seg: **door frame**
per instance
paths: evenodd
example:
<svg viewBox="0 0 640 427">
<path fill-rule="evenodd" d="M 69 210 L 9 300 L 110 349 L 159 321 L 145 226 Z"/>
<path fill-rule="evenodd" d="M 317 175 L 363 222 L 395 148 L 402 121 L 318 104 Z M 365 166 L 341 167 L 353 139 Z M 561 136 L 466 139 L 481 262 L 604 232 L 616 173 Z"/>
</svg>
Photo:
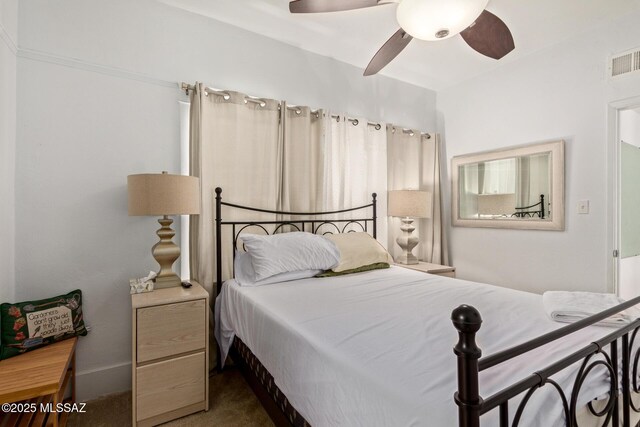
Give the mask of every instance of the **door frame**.
<svg viewBox="0 0 640 427">
<path fill-rule="evenodd" d="M 608 170 L 607 177 L 608 183 L 607 190 L 607 246 L 606 250 L 607 268 L 607 291 L 617 295 L 619 291 L 620 251 L 620 224 L 621 220 L 620 203 L 621 174 L 620 161 L 620 137 L 619 133 L 620 117 L 620 111 L 640 107 L 640 95 L 608 103 L 607 138 L 608 143 L 607 156 Z"/>
</svg>

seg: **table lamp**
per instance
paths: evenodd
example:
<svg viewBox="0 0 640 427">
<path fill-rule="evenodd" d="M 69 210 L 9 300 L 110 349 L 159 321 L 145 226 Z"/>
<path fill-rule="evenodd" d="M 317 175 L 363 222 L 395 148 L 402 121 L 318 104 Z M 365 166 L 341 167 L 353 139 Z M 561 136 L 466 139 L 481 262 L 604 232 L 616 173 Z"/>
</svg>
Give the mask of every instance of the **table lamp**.
<svg viewBox="0 0 640 427">
<path fill-rule="evenodd" d="M 402 248 L 403 254 L 396 258 L 395 261 L 402 264 L 417 264 L 418 260 L 412 253 L 413 248 L 417 245 L 419 240 L 417 235 L 411 235 L 415 229 L 413 225 L 414 218 L 429 218 L 431 214 L 431 193 L 425 191 L 411 190 L 397 190 L 388 192 L 388 216 L 401 217 L 402 224 L 400 228 L 404 233 L 396 239 L 397 244 Z"/>
<path fill-rule="evenodd" d="M 180 255 L 180 249 L 172 240 L 176 232 L 171 227 L 173 220 L 168 216 L 175 215 L 200 214 L 199 178 L 190 176 L 174 175 L 164 172 L 160 174 L 140 174 L 128 176 L 128 215 L 133 216 L 163 216 L 158 221 L 161 226 L 157 233 L 160 240 L 152 247 L 152 255 L 161 267 L 155 280 L 155 288 L 166 288 L 181 285 L 181 278 L 173 271 L 172 266 Z"/>
</svg>

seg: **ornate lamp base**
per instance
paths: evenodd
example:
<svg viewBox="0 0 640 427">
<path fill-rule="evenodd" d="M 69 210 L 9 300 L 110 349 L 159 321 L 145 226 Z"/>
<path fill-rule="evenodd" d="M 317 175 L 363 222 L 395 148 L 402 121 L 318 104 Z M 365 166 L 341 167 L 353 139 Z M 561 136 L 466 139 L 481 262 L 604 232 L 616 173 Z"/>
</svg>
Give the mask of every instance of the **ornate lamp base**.
<svg viewBox="0 0 640 427">
<path fill-rule="evenodd" d="M 415 229 L 413 225 L 413 218 L 406 217 L 401 219 L 402 223 L 401 229 L 404 234 L 396 239 L 397 244 L 402 248 L 403 254 L 397 257 L 395 261 L 402 264 L 418 264 L 418 259 L 412 253 L 413 248 L 417 245 L 419 240 L 417 236 L 413 236 L 412 233 Z"/>
<path fill-rule="evenodd" d="M 171 227 L 173 220 L 166 215 L 157 221 L 161 224 L 161 228 L 157 231 L 160 241 L 155 244 L 152 249 L 153 256 L 160 266 L 160 270 L 155 280 L 155 288 L 158 289 L 172 287 L 181 285 L 181 278 L 173 271 L 172 266 L 180 255 L 180 249 L 172 240 L 176 232 Z"/>
</svg>

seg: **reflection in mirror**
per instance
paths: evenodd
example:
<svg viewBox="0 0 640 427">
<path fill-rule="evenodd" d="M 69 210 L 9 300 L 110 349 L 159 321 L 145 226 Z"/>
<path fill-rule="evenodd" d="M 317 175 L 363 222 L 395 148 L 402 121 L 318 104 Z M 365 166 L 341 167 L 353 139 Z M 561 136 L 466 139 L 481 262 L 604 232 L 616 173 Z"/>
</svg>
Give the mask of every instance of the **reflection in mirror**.
<svg viewBox="0 0 640 427">
<path fill-rule="evenodd" d="M 515 228 L 521 229 L 564 230 L 564 140 L 515 147 L 454 157 L 451 162 L 452 180 L 452 225 L 466 227 Z"/>
<path fill-rule="evenodd" d="M 459 166 L 460 219 L 491 219 L 506 218 L 551 219 L 550 201 L 550 152 L 467 164 Z"/>
</svg>

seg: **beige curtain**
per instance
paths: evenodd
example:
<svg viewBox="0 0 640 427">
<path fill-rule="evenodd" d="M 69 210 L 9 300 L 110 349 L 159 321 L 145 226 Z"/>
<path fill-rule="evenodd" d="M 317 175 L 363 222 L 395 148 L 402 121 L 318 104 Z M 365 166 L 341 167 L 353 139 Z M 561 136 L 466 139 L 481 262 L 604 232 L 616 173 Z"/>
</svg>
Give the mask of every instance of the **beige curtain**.
<svg viewBox="0 0 640 427">
<path fill-rule="evenodd" d="M 549 154 L 543 154 L 516 158 L 517 165 L 515 173 L 516 190 L 515 190 L 517 198 L 516 201 L 518 207 L 522 207 L 534 205 L 540 201 L 540 195 L 544 195 L 545 199 L 545 213 L 548 213 L 548 205 L 550 195 Z"/>
<path fill-rule="evenodd" d="M 386 248 L 387 242 L 387 159 L 387 149 L 385 125 L 369 124 L 365 119 L 347 117 L 343 115 L 331 115 L 330 120 L 330 131 L 326 142 L 325 183 L 325 189 L 326 199 L 324 205 L 327 210 L 336 210 L 360 206 L 371 203 L 373 192 L 377 193 L 377 238 Z M 365 216 L 370 216 L 368 212 L 356 211 L 341 215 L 342 218 L 361 218 Z M 358 226 L 354 226 L 350 229 L 361 231 Z M 367 231 L 372 232 L 371 227 Z"/>
<path fill-rule="evenodd" d="M 386 246 L 387 238 L 386 193 L 386 135 L 383 126 L 368 125 L 367 120 L 348 118 L 343 115 L 333 115 L 322 110 L 312 111 L 307 107 L 287 107 L 283 104 L 283 119 L 282 132 L 284 152 L 281 209 L 288 211 L 324 211 L 337 210 L 370 204 L 372 192 L 378 193 L 378 240 Z M 356 211 L 334 216 L 336 218 L 361 218 L 371 216 L 371 211 Z M 358 225 L 351 225 L 346 229 L 361 230 Z M 335 231 L 329 226 L 319 231 Z M 372 232 L 371 223 L 366 230 Z"/>
<path fill-rule="evenodd" d="M 281 195 L 279 202 L 279 210 L 285 211 L 306 212 L 320 211 L 324 208 L 323 204 L 325 197 L 324 172 L 327 120 L 323 110 L 313 111 L 308 107 L 290 107 L 283 101 L 281 107 L 282 114 L 281 135 L 283 150 L 283 163 L 282 172 Z"/>
<path fill-rule="evenodd" d="M 347 141 L 347 128 L 344 116 L 327 114 L 328 120 L 326 130 L 325 162 L 323 166 L 323 171 L 325 191 L 323 203 L 325 210 L 339 210 L 345 206 L 346 193 L 351 191 L 345 185 L 349 178 L 350 172 L 347 168 L 349 160 Z"/>
<path fill-rule="evenodd" d="M 442 178 L 441 161 L 441 140 L 439 134 L 435 134 L 429 139 L 422 139 L 423 149 L 423 166 L 421 187 L 431 192 L 433 198 L 432 202 L 432 216 L 429 222 L 426 235 L 423 239 L 424 245 L 421 253 L 424 257 L 425 261 L 443 265 L 449 265 L 448 250 L 445 225 L 443 214 Z"/>
<path fill-rule="evenodd" d="M 443 218 L 441 170 L 440 164 L 441 156 L 439 135 L 428 136 L 419 132 L 406 131 L 401 128 L 389 125 L 387 131 L 388 190 L 415 189 L 429 191 L 432 196 L 432 209 L 431 218 L 425 219 L 417 219 L 414 224 L 420 239 L 419 244 L 414 250 L 414 254 L 421 260 L 438 264 L 448 265 L 448 250 Z M 400 227 L 401 223 L 399 218 L 389 218 L 388 249 L 394 257 L 400 255 L 401 250 L 395 242 L 396 238 L 401 234 Z"/>
<path fill-rule="evenodd" d="M 201 211 L 203 219 L 202 222 L 200 216 L 192 215 L 189 218 L 189 270 L 191 278 L 199 282 L 211 293 L 212 289 L 212 285 L 199 280 L 202 276 L 204 279 L 204 272 L 200 270 L 200 260 L 209 257 L 213 260 L 213 256 L 209 247 L 205 246 L 205 239 L 201 239 L 201 228 L 207 229 L 207 225 L 203 218 L 212 216 L 212 210 L 210 206 L 206 206 L 203 202 L 203 194 L 201 190 Z M 189 92 L 190 102 L 189 125 L 189 171 L 192 176 L 202 177 L 201 168 L 202 170 L 201 145 L 202 141 L 201 134 L 203 91 L 203 84 L 196 82 L 193 90 Z M 201 179 L 201 189 L 206 186 L 203 184 Z"/>
<path fill-rule="evenodd" d="M 516 203 L 516 207 L 524 207 L 529 206 L 531 201 L 530 168 L 530 157 L 520 157 L 515 159 L 516 163 L 516 171 L 514 179 L 515 183 Z"/>
<path fill-rule="evenodd" d="M 336 210 L 369 204 L 373 192 L 377 193 L 378 220 L 377 224 L 378 240 L 394 254 L 398 252 L 395 242 L 399 229 L 399 221 L 387 218 L 387 193 L 389 189 L 419 188 L 432 191 L 434 211 L 431 219 L 418 221 L 421 242 L 416 253 L 423 260 L 446 264 L 448 260 L 441 210 L 439 137 L 427 140 L 418 134 L 411 135 L 391 126 L 371 124 L 364 119 L 335 115 L 323 110 L 313 111 L 307 107 L 292 106 L 272 100 L 256 100 L 238 92 L 206 93 L 202 84 L 198 83 L 190 94 L 190 169 L 192 174 L 201 178 L 201 214 L 190 218 L 190 264 L 191 276 L 212 292 L 215 279 L 215 198 L 214 188 L 223 188 L 222 199 L 233 203 L 267 209 L 302 212 Z M 222 242 L 223 247 L 222 274 L 224 281 L 232 276 L 232 234 L 229 227 L 223 227 Z M 268 221 L 278 219 L 275 215 L 223 208 L 222 215 L 225 221 L 249 219 Z M 346 218 L 369 216 L 369 212 L 357 212 L 340 216 Z"/>
<path fill-rule="evenodd" d="M 202 214 L 192 217 L 190 225 L 191 276 L 211 292 L 215 284 L 215 236 L 214 232 L 215 206 L 215 187 L 223 188 L 222 199 L 234 203 L 276 210 L 281 186 L 282 146 L 279 134 L 279 102 L 272 100 L 254 100 L 241 93 L 227 91 L 223 94 L 205 93 L 201 84 L 196 84 L 196 89 L 191 92 L 190 141 L 192 174 L 201 178 Z M 223 256 L 223 280 L 232 276 L 232 240 L 230 227 L 223 227 L 222 234 Z M 222 208 L 223 220 L 259 219 L 264 220 L 273 219 L 273 215 Z"/>
</svg>

